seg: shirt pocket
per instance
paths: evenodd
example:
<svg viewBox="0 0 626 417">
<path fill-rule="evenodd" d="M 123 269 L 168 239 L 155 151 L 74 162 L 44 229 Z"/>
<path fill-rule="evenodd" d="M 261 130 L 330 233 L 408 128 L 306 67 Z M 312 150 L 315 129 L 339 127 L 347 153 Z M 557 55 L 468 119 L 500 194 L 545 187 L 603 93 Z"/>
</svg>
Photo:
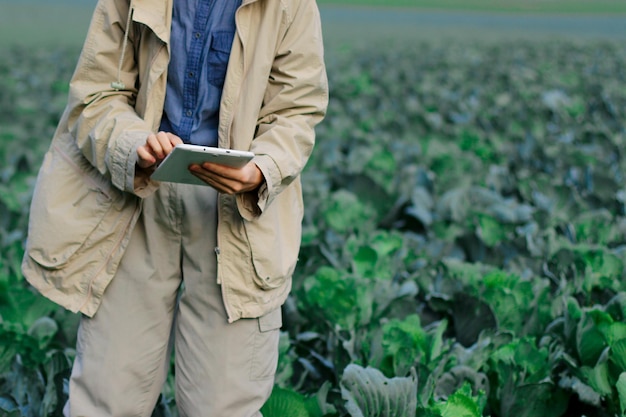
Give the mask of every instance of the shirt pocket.
<svg viewBox="0 0 626 417">
<path fill-rule="evenodd" d="M 208 66 L 207 70 L 208 74 L 208 82 L 215 87 L 222 88 L 224 84 L 231 49 L 234 36 L 234 32 L 228 31 L 217 31 L 212 34 L 207 58 Z"/>
</svg>

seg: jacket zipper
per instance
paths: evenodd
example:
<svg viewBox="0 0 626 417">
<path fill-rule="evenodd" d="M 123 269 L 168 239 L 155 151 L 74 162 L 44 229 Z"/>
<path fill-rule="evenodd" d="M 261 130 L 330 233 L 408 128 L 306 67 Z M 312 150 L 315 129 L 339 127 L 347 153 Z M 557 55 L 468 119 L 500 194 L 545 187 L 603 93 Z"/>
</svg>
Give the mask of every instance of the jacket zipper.
<svg viewBox="0 0 626 417">
<path fill-rule="evenodd" d="M 217 245 L 214 249 L 218 266 L 217 271 L 218 269 L 217 280 L 217 284 L 220 285 L 221 285 L 222 281 L 219 274 L 219 270 L 220 254 L 220 247 L 218 246 Z"/>
<path fill-rule="evenodd" d="M 217 282 L 221 288 L 222 296 L 227 316 L 227 320 L 232 323 L 233 320 L 232 307 L 230 305 L 224 282 L 221 278 L 220 256 L 221 254 L 219 238 L 220 234 L 220 221 L 222 208 L 221 197 L 218 192 L 218 201 L 217 206 L 218 210 L 217 221 L 217 245 L 215 249 L 217 264 Z M 235 14 L 235 19 L 236 29 L 242 44 L 242 53 L 243 67 L 241 75 L 242 80 L 247 71 L 246 46 L 244 39 L 241 35 L 241 26 L 238 21 L 241 10 L 248 5 L 258 0 L 244 1 L 243 3 L 238 9 Z M 235 107 L 235 102 L 233 102 L 227 125 L 226 140 L 230 148 L 230 138 L 232 122 L 234 115 L 233 111 Z M 240 99 L 242 92 L 240 87 L 237 92 L 237 100 Z"/>
</svg>

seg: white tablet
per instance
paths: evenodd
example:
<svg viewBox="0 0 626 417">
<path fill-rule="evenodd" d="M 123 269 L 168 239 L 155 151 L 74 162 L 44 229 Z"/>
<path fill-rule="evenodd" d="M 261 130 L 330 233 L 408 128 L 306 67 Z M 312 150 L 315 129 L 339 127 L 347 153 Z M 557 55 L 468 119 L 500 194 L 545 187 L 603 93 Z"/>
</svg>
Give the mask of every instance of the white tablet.
<svg viewBox="0 0 626 417">
<path fill-rule="evenodd" d="M 193 164 L 201 164 L 205 162 L 209 162 L 236 167 L 241 167 L 248 163 L 254 156 L 253 152 L 218 148 L 214 147 L 186 144 L 179 144 L 172 151 L 159 165 L 153 173 L 151 178 L 157 181 L 182 183 L 198 185 L 208 185 L 189 172 L 188 167 Z"/>
</svg>

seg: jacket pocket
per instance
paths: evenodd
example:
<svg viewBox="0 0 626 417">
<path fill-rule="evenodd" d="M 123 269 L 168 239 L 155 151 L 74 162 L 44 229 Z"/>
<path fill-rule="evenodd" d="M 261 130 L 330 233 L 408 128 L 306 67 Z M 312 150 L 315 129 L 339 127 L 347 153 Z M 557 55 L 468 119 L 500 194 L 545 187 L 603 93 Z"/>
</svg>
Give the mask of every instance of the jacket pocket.
<svg viewBox="0 0 626 417">
<path fill-rule="evenodd" d="M 86 246 L 92 247 L 114 233 L 112 224 L 102 225 L 103 220 L 111 210 L 115 210 L 122 197 L 121 193 L 113 188 L 108 180 L 102 177 L 82 156 L 74 144 L 69 144 L 67 142 L 55 141 L 45 157 L 39 174 L 31 205 L 29 226 L 26 247 L 27 253 L 33 260 L 46 269 L 62 269 L 76 253 Z"/>
<path fill-rule="evenodd" d="M 234 32 L 226 31 L 220 31 L 212 33 L 208 55 L 208 66 L 207 70 L 209 83 L 219 88 L 223 87 L 234 36 Z"/>
<path fill-rule="evenodd" d="M 301 236 L 303 208 L 301 199 L 286 190 L 260 217 L 252 221 L 244 221 L 244 226 L 249 243 L 254 271 L 253 278 L 256 285 L 263 290 L 269 290 L 281 287 L 293 274 L 297 262 L 301 241 Z M 293 204 L 284 205 L 288 201 Z"/>
</svg>

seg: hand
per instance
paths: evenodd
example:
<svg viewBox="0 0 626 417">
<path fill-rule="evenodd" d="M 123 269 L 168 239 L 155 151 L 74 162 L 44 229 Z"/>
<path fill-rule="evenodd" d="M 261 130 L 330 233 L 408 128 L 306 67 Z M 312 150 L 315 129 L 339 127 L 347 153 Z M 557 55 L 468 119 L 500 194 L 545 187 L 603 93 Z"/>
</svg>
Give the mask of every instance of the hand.
<svg viewBox="0 0 626 417">
<path fill-rule="evenodd" d="M 236 168 L 213 163 L 206 162 L 201 165 L 197 164 L 192 164 L 189 168 L 191 173 L 212 187 L 223 193 L 231 195 L 251 191 L 256 189 L 263 183 L 264 179 L 263 174 L 255 163 L 251 162 L 240 168 Z"/>
<path fill-rule="evenodd" d="M 159 132 L 156 134 L 150 134 L 147 138 L 145 144 L 137 148 L 137 167 L 144 169 L 151 168 L 164 159 L 173 149 L 176 145 L 184 143 L 178 136 L 168 132 Z"/>
</svg>

